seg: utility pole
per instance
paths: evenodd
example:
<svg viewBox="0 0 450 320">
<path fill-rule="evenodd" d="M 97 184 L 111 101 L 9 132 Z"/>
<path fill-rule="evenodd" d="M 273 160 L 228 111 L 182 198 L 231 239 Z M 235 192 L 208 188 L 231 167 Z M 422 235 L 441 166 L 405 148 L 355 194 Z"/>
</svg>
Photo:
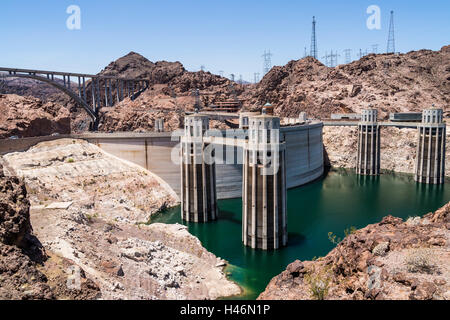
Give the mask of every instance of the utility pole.
<svg viewBox="0 0 450 320">
<path fill-rule="evenodd" d="M 307 47 L 304 47 L 304 54 L 303 58 L 306 58 L 308 56 L 307 51 Z"/>
<path fill-rule="evenodd" d="M 235 75 L 234 74 L 230 74 L 231 81 L 235 82 L 233 81 L 235 81 Z"/>
<path fill-rule="evenodd" d="M 312 28 L 311 45 L 310 52 L 310 56 L 315 57 L 313 58 L 318 59 L 318 50 L 317 46 L 316 29 L 316 23 L 315 16 L 313 16 Z"/>
<path fill-rule="evenodd" d="M 205 71 L 205 66 L 203 65 L 201 65 L 200 69 L 201 71 Z"/>
<path fill-rule="evenodd" d="M 241 84 L 243 84 L 243 79 L 241 74 L 239 77 L 239 84 L 243 85 Z"/>
<path fill-rule="evenodd" d="M 271 50 L 267 51 L 265 49 L 263 56 L 262 54 L 263 60 L 263 73 L 264 75 L 268 73 L 270 70 L 272 66 L 271 63 L 271 57 L 273 56 L 270 51 Z"/>
<path fill-rule="evenodd" d="M 351 62 L 351 51 L 353 50 L 349 49 L 345 49 L 344 51 L 345 55 L 345 59 L 346 63 L 347 64 Z"/>
<path fill-rule="evenodd" d="M 219 73 L 219 74 L 222 78 L 224 75 L 224 71 L 220 70 Z"/>
<path fill-rule="evenodd" d="M 387 53 L 395 53 L 395 42 L 394 23 L 394 11 L 391 11 L 390 21 L 389 30 L 388 40 L 387 49 Z"/>
</svg>

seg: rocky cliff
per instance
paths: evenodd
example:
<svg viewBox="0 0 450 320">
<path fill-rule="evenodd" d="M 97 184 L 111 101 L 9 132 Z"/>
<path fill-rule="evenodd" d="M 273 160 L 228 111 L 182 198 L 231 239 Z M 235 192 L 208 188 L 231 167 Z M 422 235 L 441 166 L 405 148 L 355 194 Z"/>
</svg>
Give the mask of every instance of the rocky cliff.
<svg viewBox="0 0 450 320">
<path fill-rule="evenodd" d="M 24 97 L 16 95 L 0 95 L 0 139 L 12 136 L 26 137 L 35 136 L 49 135 L 53 133 L 70 133 L 70 119 L 69 110 L 58 105 L 52 102 L 44 102 L 39 99 L 31 97 Z"/>
<path fill-rule="evenodd" d="M 415 300 L 450 299 L 450 203 L 442 208 L 421 218 L 413 217 L 406 221 L 390 216 L 386 217 L 379 223 L 368 226 L 360 230 L 352 231 L 341 241 L 330 235 L 330 239 L 340 244 L 327 255 L 314 261 L 296 261 L 289 265 L 285 271 L 272 279 L 264 292 L 260 295 L 259 299 L 307 300 L 314 299 L 345 300 L 402 300 L 411 299 Z"/>
<path fill-rule="evenodd" d="M 72 290 L 66 287 L 65 267 L 71 266 L 71 261 L 56 256 L 52 253 L 46 252 L 40 242 L 34 235 L 31 227 L 29 210 L 30 206 L 25 185 L 22 180 L 14 176 L 5 176 L 2 165 L 0 164 L 0 294 L 1 300 L 20 299 L 93 299 L 99 297 L 100 292 L 97 286 L 85 277 L 80 277 L 80 287 Z"/>
</svg>

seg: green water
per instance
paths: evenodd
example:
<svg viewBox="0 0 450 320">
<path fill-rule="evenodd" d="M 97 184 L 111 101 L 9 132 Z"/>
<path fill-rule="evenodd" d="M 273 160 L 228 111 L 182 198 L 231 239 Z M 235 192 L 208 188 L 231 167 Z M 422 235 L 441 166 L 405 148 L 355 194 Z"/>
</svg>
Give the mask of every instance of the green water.
<svg viewBox="0 0 450 320">
<path fill-rule="evenodd" d="M 232 274 L 228 277 L 238 283 L 244 290 L 244 294 L 237 298 L 248 299 L 255 299 L 265 288 L 271 278 L 283 271 L 287 265 L 296 259 L 307 260 L 327 254 L 334 246 L 328 239 L 328 233 L 332 232 L 341 237 L 344 235 L 344 230 L 350 227 L 362 228 L 369 224 L 378 222 L 388 214 L 403 218 L 422 215 L 439 208 L 450 200 L 450 185 L 431 186 L 414 183 L 412 175 L 398 174 L 384 174 L 377 178 L 361 177 L 348 170 L 331 170 L 322 179 L 301 187 L 288 191 L 288 222 L 289 240 L 287 247 L 277 251 L 267 252 L 244 247 L 241 242 L 242 199 L 236 199 L 219 201 L 219 221 L 206 224 L 185 223 L 181 221 L 179 206 L 154 218 L 151 222 L 174 223 L 182 223 L 188 226 L 190 232 L 199 238 L 206 249 L 229 261 L 230 265 L 226 270 Z"/>
</svg>

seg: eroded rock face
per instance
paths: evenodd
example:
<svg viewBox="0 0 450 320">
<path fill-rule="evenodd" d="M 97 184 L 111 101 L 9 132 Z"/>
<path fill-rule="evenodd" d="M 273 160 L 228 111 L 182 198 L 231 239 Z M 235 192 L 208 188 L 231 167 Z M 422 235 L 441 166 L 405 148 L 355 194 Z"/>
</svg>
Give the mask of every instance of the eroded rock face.
<svg viewBox="0 0 450 320">
<path fill-rule="evenodd" d="M 0 299 L 4 300 L 55 299 L 96 299 L 99 295 L 99 290 L 95 283 L 83 276 L 80 280 L 80 288 L 72 290 L 66 287 L 67 275 L 66 271 L 62 266 L 72 264 L 67 260 L 59 257 L 60 264 L 52 262 L 57 258 L 52 255 L 50 259 L 39 241 L 32 233 L 29 211 L 30 207 L 24 182 L 15 176 L 10 177 L 5 176 L 2 165 L 0 164 L 0 284 Z"/>
<path fill-rule="evenodd" d="M 349 235 L 334 249 L 326 256 L 314 261 L 296 261 L 288 266 L 284 272 L 273 278 L 259 299 L 348 299 L 362 300 L 383 299 L 450 299 L 450 203 L 434 213 L 427 214 L 422 218 L 412 218 L 405 222 L 401 219 L 387 216 L 379 223 L 368 226 Z"/>
<path fill-rule="evenodd" d="M 6 178 L 3 171 L 3 168 L 0 163 L 0 242 L 7 245 L 20 246 L 24 245 L 24 238 L 31 230 L 29 211 L 29 203 L 25 186 L 23 182 L 16 177 Z"/>
<path fill-rule="evenodd" d="M 59 133 L 61 134 L 70 133 L 70 119 L 69 110 L 59 105 L 52 102 L 43 102 L 37 98 L 29 97 L 23 97 L 16 95 L 0 95 L 0 139 L 7 138 L 12 136 L 25 137 L 49 135 L 53 133 Z"/>
</svg>

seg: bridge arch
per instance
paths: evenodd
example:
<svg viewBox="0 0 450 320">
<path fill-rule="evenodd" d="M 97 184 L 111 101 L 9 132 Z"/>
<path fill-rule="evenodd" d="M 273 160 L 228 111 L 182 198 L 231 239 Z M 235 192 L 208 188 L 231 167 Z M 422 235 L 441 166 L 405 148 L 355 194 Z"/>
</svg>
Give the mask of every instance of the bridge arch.
<svg viewBox="0 0 450 320">
<path fill-rule="evenodd" d="M 75 100 L 75 102 L 83 108 L 88 114 L 91 118 L 94 124 L 98 122 L 98 117 L 95 111 L 91 109 L 91 107 L 76 94 L 74 92 L 53 80 L 48 78 L 32 74 L 2 74 L 1 76 L 4 78 L 27 78 L 39 81 L 44 82 L 58 89 L 63 92 L 70 97 Z"/>
</svg>

